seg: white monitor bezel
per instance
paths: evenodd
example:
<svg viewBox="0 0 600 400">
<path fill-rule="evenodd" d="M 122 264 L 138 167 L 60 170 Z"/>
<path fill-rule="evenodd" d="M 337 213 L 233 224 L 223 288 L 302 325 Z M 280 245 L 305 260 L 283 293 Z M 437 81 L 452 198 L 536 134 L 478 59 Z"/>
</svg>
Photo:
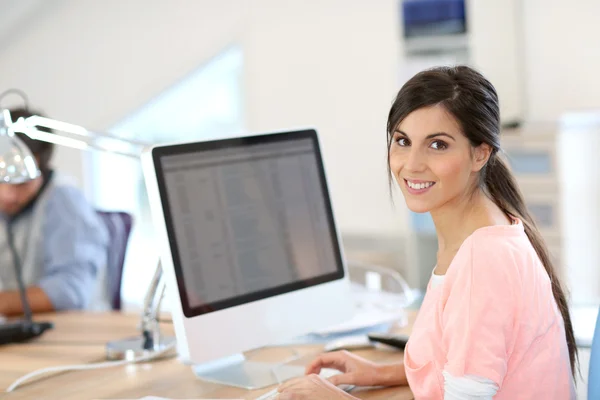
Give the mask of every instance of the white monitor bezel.
<svg viewBox="0 0 600 400">
<path fill-rule="evenodd" d="M 313 129 L 298 130 L 251 135 L 223 139 L 154 146 L 143 153 L 142 162 L 161 260 L 168 286 L 172 294 L 173 317 L 178 343 L 180 357 L 191 362 L 198 363 L 213 360 L 273 343 L 286 337 L 292 337 L 339 323 L 351 318 L 353 309 L 349 294 L 349 282 L 339 232 L 336 224 L 317 132 Z M 174 238 L 169 234 L 168 217 L 164 208 L 165 202 L 159 186 L 160 174 L 159 157 L 166 154 L 175 154 L 214 149 L 229 145 L 262 143 L 274 140 L 294 140 L 302 137 L 313 137 L 324 189 L 329 207 L 328 216 L 333 228 L 333 243 L 338 249 L 338 272 L 336 276 L 284 291 L 225 308 L 206 312 L 190 312 L 189 304 L 185 305 L 185 288 L 178 279 L 181 274 L 181 268 L 176 267 L 177 256 L 174 256 Z"/>
</svg>

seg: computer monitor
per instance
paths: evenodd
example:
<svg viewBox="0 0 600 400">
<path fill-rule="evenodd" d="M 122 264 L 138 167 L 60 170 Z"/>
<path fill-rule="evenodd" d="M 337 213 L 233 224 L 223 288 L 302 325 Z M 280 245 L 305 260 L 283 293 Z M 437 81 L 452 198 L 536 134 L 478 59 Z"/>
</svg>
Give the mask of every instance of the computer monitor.
<svg viewBox="0 0 600 400">
<path fill-rule="evenodd" d="M 173 306 L 173 318 L 180 357 L 193 364 L 201 364 L 195 372 L 208 371 L 207 379 L 222 381 L 214 372 L 217 365 L 234 363 L 239 369 L 232 374 L 260 373 L 258 366 L 241 362 L 240 353 L 331 326 L 350 319 L 353 311 L 348 278 L 333 212 L 317 132 L 312 129 L 152 147 L 143 155 L 142 161 L 161 260 L 167 281 L 167 288 L 177 294 Z M 273 383 L 273 371 L 266 367 L 262 378 L 257 376 L 231 379 L 231 368 L 225 380 L 237 386 L 258 387 Z M 293 374 L 302 374 L 298 368 Z"/>
</svg>

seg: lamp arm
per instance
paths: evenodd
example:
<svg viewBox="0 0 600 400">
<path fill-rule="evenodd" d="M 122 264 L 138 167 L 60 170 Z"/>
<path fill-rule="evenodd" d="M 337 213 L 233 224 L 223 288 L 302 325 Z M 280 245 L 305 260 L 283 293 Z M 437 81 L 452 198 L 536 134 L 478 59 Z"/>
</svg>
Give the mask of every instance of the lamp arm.
<svg viewBox="0 0 600 400">
<path fill-rule="evenodd" d="M 157 318 L 156 311 L 153 306 L 160 284 L 162 276 L 162 268 L 161 264 L 159 260 L 155 271 L 145 296 L 143 305 L 142 316 L 142 331 L 147 326 L 152 319 Z"/>
<path fill-rule="evenodd" d="M 160 339 L 159 318 L 160 308 L 164 294 L 165 285 L 162 279 L 163 271 L 160 260 L 159 260 L 153 276 L 145 296 L 144 301 L 141 318 L 141 323 L 140 330 L 144 338 L 144 343 L 143 347 L 147 350 L 153 349 L 155 343 L 159 343 Z"/>
<path fill-rule="evenodd" d="M 11 124 L 11 130 L 15 132 L 21 132 L 34 139 L 83 150 L 87 150 L 91 149 L 125 156 L 139 159 L 143 151 L 148 145 L 147 143 L 131 139 L 125 139 L 109 133 L 103 133 L 91 131 L 81 126 L 39 116 L 32 116 L 25 119 L 21 118 Z M 40 130 L 37 128 L 46 128 L 52 130 L 52 133 Z"/>
</svg>

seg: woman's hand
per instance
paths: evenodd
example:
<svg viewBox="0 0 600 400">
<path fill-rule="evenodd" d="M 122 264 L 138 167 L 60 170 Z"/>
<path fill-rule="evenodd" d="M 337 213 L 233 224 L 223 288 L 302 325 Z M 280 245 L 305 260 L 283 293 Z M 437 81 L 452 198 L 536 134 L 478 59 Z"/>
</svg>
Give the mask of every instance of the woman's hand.
<svg viewBox="0 0 600 400">
<path fill-rule="evenodd" d="M 316 374 L 310 374 L 310 375 L 292 380 L 281 385 L 278 389 L 278 393 L 277 400 L 301 400 L 305 399 L 316 400 L 355 399 L 356 398 L 339 389 L 326 379 Z"/>
<path fill-rule="evenodd" d="M 332 376 L 327 380 L 335 386 L 343 384 L 347 384 L 359 386 L 389 386 L 406 384 L 406 377 L 403 364 L 383 365 L 379 365 L 346 351 L 337 351 L 339 352 L 325 353 L 316 358 L 306 369 L 306 375 L 319 374 L 322 368 L 330 368 L 339 370 L 342 374 Z"/>
</svg>

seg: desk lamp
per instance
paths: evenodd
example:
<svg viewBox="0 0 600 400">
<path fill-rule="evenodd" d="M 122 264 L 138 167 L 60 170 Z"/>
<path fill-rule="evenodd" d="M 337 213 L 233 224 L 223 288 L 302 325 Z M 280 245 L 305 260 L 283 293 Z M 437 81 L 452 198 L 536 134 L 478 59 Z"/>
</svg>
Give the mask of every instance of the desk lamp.
<svg viewBox="0 0 600 400">
<path fill-rule="evenodd" d="M 92 132 L 80 126 L 35 115 L 28 118 L 20 118 L 16 121 L 12 121 L 10 111 L 3 108 L 0 112 L 0 183 L 19 184 L 37 178 L 40 174 L 35 159 L 27 147 L 14 133 L 18 132 L 22 133 L 33 139 L 82 150 L 96 150 L 131 157 L 139 160 L 142 152 L 147 144 L 137 141 L 127 140 L 105 133 Z M 139 328 L 141 332 L 140 336 L 107 343 L 106 352 L 108 359 L 126 359 L 131 360 L 137 357 L 149 355 L 163 350 L 174 343 L 175 338 L 161 335 L 158 318 L 160 310 L 160 305 L 164 296 L 165 286 L 162 276 L 162 270 L 160 260 L 146 294 Z M 26 296 L 22 293 L 24 308 L 27 309 Z M 36 128 L 44 128 L 51 129 L 52 133 L 40 130 Z"/>
</svg>

